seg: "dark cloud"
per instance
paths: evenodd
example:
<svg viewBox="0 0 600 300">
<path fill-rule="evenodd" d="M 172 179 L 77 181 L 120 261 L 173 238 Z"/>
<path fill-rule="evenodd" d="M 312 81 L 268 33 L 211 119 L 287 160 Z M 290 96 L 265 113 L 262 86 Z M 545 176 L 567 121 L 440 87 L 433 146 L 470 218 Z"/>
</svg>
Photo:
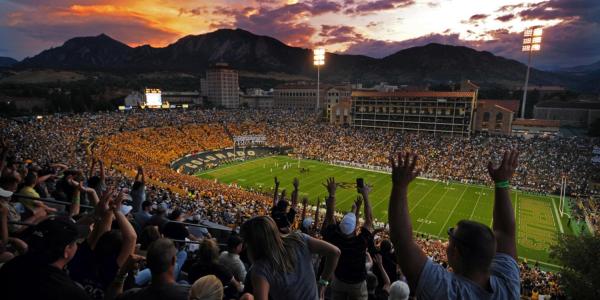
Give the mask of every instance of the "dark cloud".
<svg viewBox="0 0 600 300">
<path fill-rule="evenodd" d="M 578 19 L 590 22 L 600 22 L 600 1 L 596 0 L 551 0 L 535 4 L 519 13 L 519 15 L 522 19 L 529 20 L 535 19 L 542 20 L 565 19 Z"/>
<path fill-rule="evenodd" d="M 414 5 L 416 2 L 413 0 L 377 0 L 369 2 L 360 4 L 353 8 L 345 9 L 344 13 L 352 15 L 363 15 L 373 13 L 380 11 L 391 10 L 393 9 L 406 7 Z"/>
<path fill-rule="evenodd" d="M 510 5 L 505 5 L 500 7 L 496 12 L 511 12 L 517 9 L 522 8 L 526 6 L 524 3 L 520 3 L 522 4 Z"/>
<path fill-rule="evenodd" d="M 330 25 L 322 25 L 320 30 L 319 36 L 323 38 L 317 45 L 328 45 L 342 43 L 352 42 L 357 43 L 362 42 L 365 38 L 362 34 L 358 33 L 355 28 L 351 26 L 341 25 L 332 26 Z"/>
<path fill-rule="evenodd" d="M 534 66 L 546 69 L 588 64 L 600 60 L 600 39 L 596 38 L 600 35 L 600 24 L 574 20 L 545 28 L 541 51 L 535 54 L 533 61 Z M 488 51 L 497 55 L 526 62 L 526 56 L 521 52 L 522 32 L 511 32 L 506 29 L 499 29 L 486 32 L 487 39 L 473 40 L 462 40 L 459 34 L 447 31 L 443 34 L 431 34 L 412 39 L 397 42 L 366 39 L 359 43 L 351 45 L 344 53 L 355 54 L 362 54 L 374 57 L 384 57 L 406 48 L 421 46 L 431 43 L 437 43 L 470 47 L 482 51 Z"/>
<path fill-rule="evenodd" d="M 460 21 L 462 22 L 460 23 L 467 24 L 475 24 L 486 19 L 486 18 L 490 16 L 487 14 L 474 14 L 467 20 Z"/>
<path fill-rule="evenodd" d="M 311 45 L 311 38 L 318 31 L 305 21 L 305 17 L 310 17 L 322 15 L 328 13 L 338 12 L 342 9 L 342 5 L 336 1 L 320 0 L 312 0 L 314 1 L 301 2 L 294 4 L 275 7 L 270 6 L 257 8 L 247 7 L 242 9 L 238 9 L 226 7 L 217 7 L 212 14 L 233 18 L 232 22 L 218 22 L 211 24 L 211 28 L 218 28 L 215 26 L 234 27 L 239 27 L 260 34 L 272 36 L 281 40 L 291 45 L 307 47 Z"/>
<path fill-rule="evenodd" d="M 515 15 L 513 14 L 505 14 L 507 15 L 503 15 L 496 18 L 494 19 L 503 22 L 507 22 L 511 20 L 515 19 Z"/>
</svg>

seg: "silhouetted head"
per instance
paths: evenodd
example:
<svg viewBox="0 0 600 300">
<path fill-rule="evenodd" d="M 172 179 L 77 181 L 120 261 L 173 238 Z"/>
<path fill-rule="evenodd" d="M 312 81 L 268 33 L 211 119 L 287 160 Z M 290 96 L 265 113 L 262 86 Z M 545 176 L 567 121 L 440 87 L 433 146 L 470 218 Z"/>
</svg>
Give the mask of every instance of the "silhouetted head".
<svg viewBox="0 0 600 300">
<path fill-rule="evenodd" d="M 485 225 L 477 222 L 466 220 L 460 220 L 456 227 L 448 229 L 449 238 L 449 242 L 446 250 L 449 264 L 457 274 L 468 274 L 480 272 L 486 273 L 488 272 L 496 252 L 496 240 L 493 231 Z"/>
</svg>

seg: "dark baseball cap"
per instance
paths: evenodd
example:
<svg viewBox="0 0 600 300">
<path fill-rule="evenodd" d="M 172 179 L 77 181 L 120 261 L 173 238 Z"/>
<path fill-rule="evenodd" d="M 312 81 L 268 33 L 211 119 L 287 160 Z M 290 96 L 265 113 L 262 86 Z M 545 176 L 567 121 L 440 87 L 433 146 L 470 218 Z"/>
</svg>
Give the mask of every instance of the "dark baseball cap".
<svg viewBox="0 0 600 300">
<path fill-rule="evenodd" d="M 72 219 L 65 217 L 57 217 L 42 221 L 31 229 L 28 240 L 28 243 L 32 251 L 43 251 L 46 249 L 62 249 L 66 246 L 72 243 L 87 237 L 89 232 L 89 227 L 82 225 L 77 225 Z"/>
</svg>

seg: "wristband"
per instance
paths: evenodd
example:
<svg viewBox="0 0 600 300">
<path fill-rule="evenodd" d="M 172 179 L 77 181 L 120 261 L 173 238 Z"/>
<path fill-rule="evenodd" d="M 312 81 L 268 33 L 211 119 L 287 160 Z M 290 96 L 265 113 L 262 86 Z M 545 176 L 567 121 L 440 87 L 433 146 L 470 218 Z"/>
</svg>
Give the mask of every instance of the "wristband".
<svg viewBox="0 0 600 300">
<path fill-rule="evenodd" d="M 318 285 L 326 287 L 330 284 L 330 282 L 321 278 L 320 280 L 319 278 Z"/>
<path fill-rule="evenodd" d="M 499 181 L 495 182 L 495 188 L 508 189 L 510 185 L 508 180 L 501 180 L 503 181 Z"/>
</svg>

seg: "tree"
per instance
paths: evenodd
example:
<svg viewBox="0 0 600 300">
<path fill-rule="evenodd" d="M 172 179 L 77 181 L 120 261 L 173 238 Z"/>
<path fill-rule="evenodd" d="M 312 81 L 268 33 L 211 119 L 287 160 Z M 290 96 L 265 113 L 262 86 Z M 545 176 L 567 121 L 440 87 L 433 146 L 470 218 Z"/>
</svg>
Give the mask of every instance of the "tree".
<svg viewBox="0 0 600 300">
<path fill-rule="evenodd" d="M 600 269 L 600 236 L 583 235 L 578 237 L 569 235 L 562 235 L 559 239 L 557 244 L 551 248 L 551 257 L 560 261 L 563 267 L 560 272 L 561 278 L 561 285 L 564 289 L 566 294 L 573 299 L 600 299 Z"/>
</svg>

